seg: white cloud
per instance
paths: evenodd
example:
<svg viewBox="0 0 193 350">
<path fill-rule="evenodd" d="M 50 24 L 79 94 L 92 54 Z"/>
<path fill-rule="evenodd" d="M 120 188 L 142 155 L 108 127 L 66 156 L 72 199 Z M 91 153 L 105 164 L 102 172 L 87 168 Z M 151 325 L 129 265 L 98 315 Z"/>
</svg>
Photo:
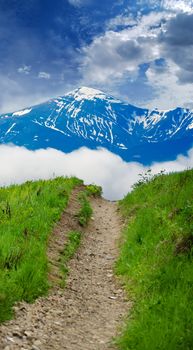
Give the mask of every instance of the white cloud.
<svg viewBox="0 0 193 350">
<path fill-rule="evenodd" d="M 136 162 L 125 163 L 121 158 L 110 152 L 104 149 L 94 150 L 90 150 L 86 148 L 82 148 L 69 154 L 65 154 L 54 149 L 30 151 L 22 147 L 8 146 L 2 145 L 0 148 L 0 178 L 0 185 L 7 185 L 15 183 L 21 183 L 27 180 L 47 179 L 56 176 L 68 175 L 69 176 L 74 175 L 82 179 L 87 183 L 95 183 L 103 187 L 105 197 L 112 200 L 123 198 L 131 188 L 131 186 L 139 179 L 139 175 L 148 169 L 141 164 Z M 166 171 L 180 171 L 193 166 L 193 149 L 191 149 L 187 157 L 183 156 L 179 156 L 175 161 L 159 163 L 154 163 L 151 167 L 154 174 L 161 170 L 166 169 Z"/>
<path fill-rule="evenodd" d="M 68 2 L 72 5 L 76 7 L 80 7 L 84 5 L 86 5 L 92 0 L 68 0 Z"/>
<path fill-rule="evenodd" d="M 110 20 L 107 24 L 107 28 L 111 30 L 113 30 L 117 28 L 119 26 L 133 26 L 137 24 L 137 20 L 133 18 L 134 17 L 130 14 L 126 14 L 128 15 L 119 15 L 111 19 Z"/>
<path fill-rule="evenodd" d="M 103 35 L 96 37 L 90 45 L 83 48 L 82 51 L 84 58 L 81 66 L 81 70 L 86 86 L 88 82 L 95 83 L 100 83 L 107 84 L 113 80 L 120 80 L 127 74 L 132 80 L 137 76 L 140 63 L 141 64 L 146 63 L 156 59 L 156 58 L 160 57 L 159 46 L 157 42 L 157 36 L 160 31 L 159 26 L 162 20 L 170 17 L 165 13 L 151 13 L 137 19 L 137 25 L 131 28 L 127 28 L 118 32 L 111 30 L 109 30 Z"/>
<path fill-rule="evenodd" d="M 156 95 L 151 101 L 148 105 L 149 108 L 154 108 L 156 107 L 162 109 L 170 109 L 178 107 L 176 106 L 183 107 L 186 103 L 186 107 L 188 107 L 188 102 L 192 103 L 193 97 L 193 92 L 191 83 L 184 85 L 179 83 L 178 75 L 180 71 L 179 67 L 174 63 L 170 60 L 168 60 L 167 67 L 165 71 L 160 74 L 155 70 L 153 66 L 150 66 L 146 73 L 148 80 L 149 84 L 154 87 L 155 91 L 156 91 Z"/>
<path fill-rule="evenodd" d="M 91 44 L 82 49 L 83 57 L 83 61 L 80 69 L 83 76 L 83 84 L 87 85 L 89 84 L 105 90 L 109 88 L 112 92 L 119 96 L 119 91 L 123 91 L 126 98 L 128 98 L 130 103 L 136 103 L 133 96 L 132 92 L 125 92 L 126 86 L 130 87 L 130 83 L 140 82 L 149 89 L 145 97 L 145 102 L 139 91 L 139 96 L 137 104 L 141 105 L 141 100 L 143 103 L 143 107 L 166 109 L 171 109 L 177 106 L 191 106 L 193 98 L 192 82 L 193 78 L 191 53 L 193 47 L 189 45 L 185 46 L 185 40 L 191 36 L 191 29 L 185 28 L 185 19 L 181 20 L 179 25 L 177 19 L 180 14 L 189 17 L 193 9 L 193 1 L 178 1 L 168 0 L 156 1 L 152 0 L 150 5 L 154 8 L 156 6 L 163 11 L 153 11 L 146 15 L 139 14 L 135 21 L 130 14 L 126 13 L 110 20 L 107 26 L 108 30 L 104 34 L 94 38 Z M 183 33 L 183 25 L 184 27 L 184 32 L 187 33 L 187 38 L 182 39 L 182 44 L 174 47 L 170 42 L 166 43 L 167 32 L 173 30 L 173 36 Z M 140 66 L 147 63 L 150 66 L 146 73 L 147 82 L 139 78 Z M 161 58 L 165 60 L 166 69 L 158 73 L 159 66 L 155 67 L 154 61 Z M 122 24 L 124 26 L 131 25 L 131 27 L 116 31 L 117 26 Z M 147 0 L 140 0 L 137 5 L 145 6 Z M 174 26 L 178 27 L 178 31 L 176 34 Z M 186 18 L 189 22 L 192 18 Z"/>
<path fill-rule="evenodd" d="M 151 8 L 152 9 L 159 9 L 159 8 L 170 11 L 175 12 L 192 12 L 193 8 L 193 1 L 191 0 L 138 0 L 137 2 L 138 6 Z"/>
<path fill-rule="evenodd" d="M 43 71 L 42 71 L 38 73 L 38 78 L 43 79 L 47 79 L 47 80 L 51 78 L 51 77 L 50 73 L 45 72 Z"/>
<path fill-rule="evenodd" d="M 176 12 L 189 12 L 189 13 L 193 11 L 193 1 L 191 0 L 162 0 L 161 2 L 161 6 L 165 9 Z"/>
<path fill-rule="evenodd" d="M 31 70 L 31 66 L 24 65 L 21 67 L 19 67 L 17 71 L 19 72 L 17 73 L 24 74 L 28 75 L 29 74 Z"/>
</svg>

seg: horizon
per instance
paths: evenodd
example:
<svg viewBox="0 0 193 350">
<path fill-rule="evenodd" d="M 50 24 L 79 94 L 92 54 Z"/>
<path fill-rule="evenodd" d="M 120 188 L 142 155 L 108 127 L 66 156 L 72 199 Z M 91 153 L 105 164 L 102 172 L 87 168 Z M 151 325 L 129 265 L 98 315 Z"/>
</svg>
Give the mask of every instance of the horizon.
<svg viewBox="0 0 193 350">
<path fill-rule="evenodd" d="M 167 169 L 184 169 L 193 165 L 192 147 L 193 121 L 193 0 L 115 0 L 58 0 L 53 3 L 51 0 L 30 0 L 26 3 L 21 0 L 1 0 L 0 5 L 0 46 L 2 54 L 0 58 L 0 142 L 0 158 L 3 164 L 0 174 L 0 184 L 4 183 L 4 178 L 19 181 L 23 178 L 23 164 L 27 164 L 29 178 L 35 177 L 37 167 L 46 166 L 45 177 L 57 170 L 65 175 L 72 169 L 75 174 L 83 174 L 83 177 L 97 182 L 98 178 L 92 170 L 100 168 L 99 182 L 104 185 L 108 193 L 124 194 L 138 178 L 138 171 L 146 170 L 147 165 L 161 169 L 166 162 Z M 65 100 L 65 95 L 73 95 Z M 93 100 L 93 95 L 101 100 Z M 81 170 L 84 163 L 86 168 Z"/>
</svg>

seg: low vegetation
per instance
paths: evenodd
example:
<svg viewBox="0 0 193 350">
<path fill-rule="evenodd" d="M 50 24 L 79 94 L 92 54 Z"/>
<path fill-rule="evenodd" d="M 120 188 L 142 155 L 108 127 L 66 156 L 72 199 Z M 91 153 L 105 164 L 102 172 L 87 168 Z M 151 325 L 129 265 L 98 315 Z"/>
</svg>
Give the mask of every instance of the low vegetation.
<svg viewBox="0 0 193 350">
<path fill-rule="evenodd" d="M 81 191 L 79 195 L 79 199 L 81 207 L 80 210 L 77 215 L 78 217 L 79 224 L 84 227 L 87 225 L 92 215 L 92 208 L 89 201 L 88 196 L 86 191 Z"/>
<path fill-rule="evenodd" d="M 188 350 L 193 349 L 193 334 L 192 330 L 193 322 L 193 270 L 192 266 L 193 240 L 193 171 L 189 170 L 182 173 L 167 175 L 162 174 L 152 179 L 145 176 L 145 181 L 138 183 L 134 190 L 120 202 L 120 207 L 127 222 L 121 245 L 121 255 L 116 267 L 117 273 L 122 276 L 129 295 L 133 300 L 133 306 L 126 326 L 121 337 L 117 341 L 118 347 L 122 350 L 166 350 Z"/>
<path fill-rule="evenodd" d="M 81 239 L 81 232 L 75 231 L 70 231 L 67 238 L 67 242 L 64 248 L 64 250 L 61 254 L 60 260 L 62 275 L 63 273 L 63 279 L 61 283 L 61 287 L 65 287 L 66 283 L 66 278 L 69 272 L 68 265 L 69 260 L 73 257 L 80 245 Z"/>
<path fill-rule="evenodd" d="M 54 180 L 46 181 L 28 182 L 20 186 L 12 186 L 8 188 L 0 188 L 0 322 L 10 318 L 12 315 L 12 307 L 15 302 L 21 300 L 29 302 L 34 301 L 37 297 L 46 293 L 49 287 L 48 282 L 48 263 L 46 253 L 48 238 L 52 230 L 54 225 L 60 218 L 62 212 L 67 206 L 69 197 L 72 190 L 76 185 L 82 184 L 81 181 L 75 178 L 58 178 Z M 73 235 L 70 239 L 72 242 Z"/>
<path fill-rule="evenodd" d="M 86 188 L 86 194 L 89 196 L 97 197 L 101 197 L 102 193 L 102 187 L 92 184 L 90 186 L 89 184 Z"/>
</svg>

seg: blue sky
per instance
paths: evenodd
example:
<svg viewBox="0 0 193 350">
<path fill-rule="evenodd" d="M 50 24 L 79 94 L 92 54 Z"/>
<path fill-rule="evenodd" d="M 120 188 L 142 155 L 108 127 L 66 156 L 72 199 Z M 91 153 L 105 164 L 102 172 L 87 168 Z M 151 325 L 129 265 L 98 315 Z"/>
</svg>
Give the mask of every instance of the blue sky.
<svg viewBox="0 0 193 350">
<path fill-rule="evenodd" d="M 157 107 L 161 109 L 169 109 L 178 105 L 193 107 L 193 0 L 139 0 L 135 1 L 125 0 L 53 0 L 0 0 L 0 112 L 11 111 L 43 101 L 51 97 L 62 95 L 66 92 L 82 85 L 97 88 L 137 105 L 147 107 Z"/>
</svg>

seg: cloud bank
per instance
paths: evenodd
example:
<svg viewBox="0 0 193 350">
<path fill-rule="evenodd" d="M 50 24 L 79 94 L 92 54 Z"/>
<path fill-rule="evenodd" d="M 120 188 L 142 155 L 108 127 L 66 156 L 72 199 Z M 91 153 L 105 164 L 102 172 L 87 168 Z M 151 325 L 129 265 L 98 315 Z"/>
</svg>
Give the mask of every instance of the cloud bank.
<svg viewBox="0 0 193 350">
<path fill-rule="evenodd" d="M 118 156 L 104 149 L 92 150 L 85 148 L 80 149 L 68 154 L 63 153 L 54 149 L 30 151 L 23 147 L 1 145 L 0 148 L 0 186 L 6 186 L 12 184 L 19 184 L 29 180 L 47 179 L 59 176 L 69 176 L 73 175 L 83 179 L 86 184 L 95 183 L 103 187 L 103 193 L 104 197 L 111 200 L 115 200 L 123 198 L 131 189 L 133 184 L 139 179 L 139 174 L 145 172 L 148 168 L 137 162 L 132 162 L 126 163 Z M 164 169 L 168 172 L 181 171 L 193 167 L 193 147 L 186 157 L 181 155 L 174 161 L 151 164 L 152 173 L 156 173 Z"/>
</svg>

